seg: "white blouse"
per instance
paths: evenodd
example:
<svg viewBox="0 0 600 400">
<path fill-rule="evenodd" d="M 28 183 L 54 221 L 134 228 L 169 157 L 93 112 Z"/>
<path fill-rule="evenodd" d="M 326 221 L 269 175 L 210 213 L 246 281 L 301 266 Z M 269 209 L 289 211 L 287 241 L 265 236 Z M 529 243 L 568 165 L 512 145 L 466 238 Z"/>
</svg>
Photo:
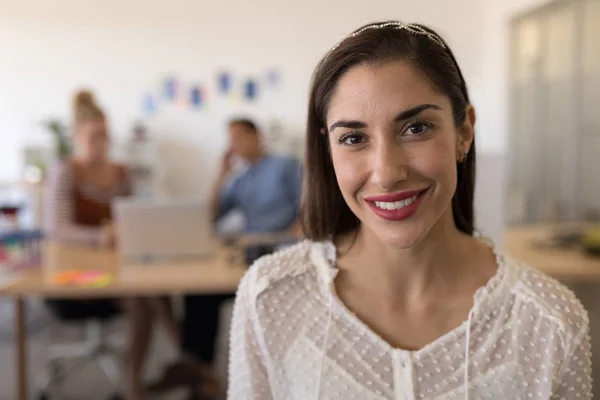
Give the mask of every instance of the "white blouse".
<svg viewBox="0 0 600 400">
<path fill-rule="evenodd" d="M 231 332 L 228 399 L 297 400 L 470 399 L 502 399 L 519 400 L 542 399 L 591 399 L 591 356 L 587 313 L 571 291 L 553 279 L 518 262 L 497 254 L 498 271 L 490 281 L 476 292 L 469 319 L 460 326 L 417 351 L 408 351 L 392 347 L 347 309 L 335 293 L 333 282 L 336 272 L 334 244 L 306 241 L 261 259 L 254 264 L 241 282 L 236 298 Z"/>
</svg>

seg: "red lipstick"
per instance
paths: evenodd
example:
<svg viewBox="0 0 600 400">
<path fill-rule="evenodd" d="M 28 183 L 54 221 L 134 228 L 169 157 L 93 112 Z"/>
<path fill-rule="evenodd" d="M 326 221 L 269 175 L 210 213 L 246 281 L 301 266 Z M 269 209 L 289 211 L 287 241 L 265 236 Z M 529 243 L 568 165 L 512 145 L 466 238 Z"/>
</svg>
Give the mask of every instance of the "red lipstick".
<svg viewBox="0 0 600 400">
<path fill-rule="evenodd" d="M 374 213 L 381 218 L 391 221 L 398 221 L 406 219 L 416 212 L 425 194 L 429 188 L 423 190 L 409 191 L 373 196 L 365 197 L 365 201 Z"/>
</svg>

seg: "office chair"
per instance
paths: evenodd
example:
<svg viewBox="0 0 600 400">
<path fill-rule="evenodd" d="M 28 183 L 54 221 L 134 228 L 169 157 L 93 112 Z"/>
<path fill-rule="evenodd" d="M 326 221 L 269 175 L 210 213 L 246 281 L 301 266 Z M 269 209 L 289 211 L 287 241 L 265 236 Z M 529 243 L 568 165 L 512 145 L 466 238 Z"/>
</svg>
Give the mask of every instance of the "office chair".
<svg viewBox="0 0 600 400">
<path fill-rule="evenodd" d="M 76 322 L 85 324 L 85 340 L 80 343 L 53 344 L 46 348 L 49 356 L 44 373 L 41 377 L 41 390 L 37 396 L 38 400 L 63 400 L 58 391 L 63 380 L 73 373 L 92 362 L 98 365 L 114 389 L 114 393 L 109 399 L 114 400 L 120 400 L 124 398 L 118 392 L 121 382 L 123 359 L 123 350 L 110 343 L 107 337 L 107 324 L 121 313 L 116 307 L 110 307 L 105 300 L 80 301 L 62 300 L 45 300 L 53 316 L 61 322 Z"/>
</svg>

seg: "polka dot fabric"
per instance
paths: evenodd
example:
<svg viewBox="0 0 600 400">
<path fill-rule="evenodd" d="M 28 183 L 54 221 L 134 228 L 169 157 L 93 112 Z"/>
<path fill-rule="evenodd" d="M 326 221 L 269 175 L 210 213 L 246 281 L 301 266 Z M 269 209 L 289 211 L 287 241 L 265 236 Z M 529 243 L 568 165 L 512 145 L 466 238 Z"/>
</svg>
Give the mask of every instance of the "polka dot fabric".
<svg viewBox="0 0 600 400">
<path fill-rule="evenodd" d="M 335 267 L 335 250 L 332 243 L 304 242 L 258 260 L 247 273 L 238 289 L 231 332 L 228 400 L 305 400 L 462 399 L 466 398 L 465 387 L 470 399 L 540 400 L 544 399 L 591 400 L 591 354 L 587 313 L 571 291 L 553 279 L 516 261 L 497 254 L 498 273 L 475 294 L 472 323 L 464 324 L 416 352 L 393 348 L 347 309 L 331 288 L 337 271 Z M 467 328 L 470 332 L 468 381 L 465 386 L 465 356 Z"/>
</svg>

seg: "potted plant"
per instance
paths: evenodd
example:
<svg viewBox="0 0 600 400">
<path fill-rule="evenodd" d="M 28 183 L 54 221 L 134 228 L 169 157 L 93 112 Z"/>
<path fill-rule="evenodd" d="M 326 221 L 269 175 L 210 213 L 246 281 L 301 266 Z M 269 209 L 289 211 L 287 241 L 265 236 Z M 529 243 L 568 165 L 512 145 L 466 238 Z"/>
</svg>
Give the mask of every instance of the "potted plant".
<svg viewBox="0 0 600 400">
<path fill-rule="evenodd" d="M 57 119 L 51 119 L 44 122 L 45 127 L 53 134 L 54 138 L 55 149 L 56 155 L 61 160 L 66 158 L 71 155 L 72 149 L 71 142 L 69 137 L 67 133 L 67 126 Z"/>
</svg>

